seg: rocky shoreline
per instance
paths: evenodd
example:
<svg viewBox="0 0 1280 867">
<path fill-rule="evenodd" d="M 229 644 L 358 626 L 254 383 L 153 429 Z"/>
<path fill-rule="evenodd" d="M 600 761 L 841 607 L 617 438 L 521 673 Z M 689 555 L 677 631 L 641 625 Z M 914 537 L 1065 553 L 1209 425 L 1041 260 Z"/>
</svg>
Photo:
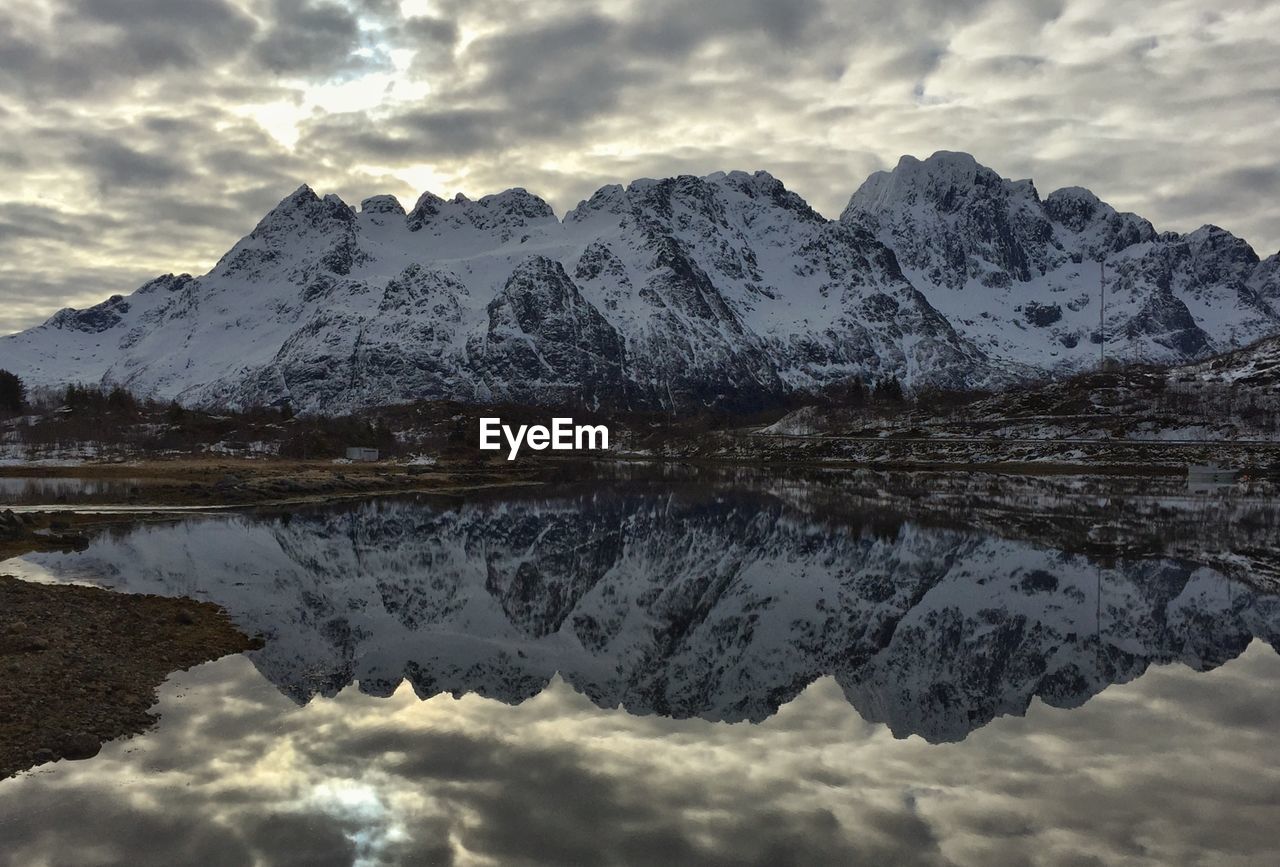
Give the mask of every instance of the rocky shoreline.
<svg viewBox="0 0 1280 867">
<path fill-rule="evenodd" d="M 98 754 L 103 742 L 144 732 L 157 720 L 149 710 L 157 700 L 156 690 L 172 672 L 262 645 L 236 629 L 219 606 L 190 599 L 122 594 L 83 586 L 35 584 L 0 574 L 0 779 L 52 761 L 88 759 Z M 17 513 L 9 509 L 0 513 L 0 559 L 37 551 L 84 549 L 93 531 L 126 518 L 84 514 Z"/>
<path fill-rule="evenodd" d="M 157 698 L 156 689 L 172 673 L 227 655 L 260 647 L 262 643 L 239 632 L 219 606 L 189 599 L 120 594 L 90 587 L 35 584 L 0 575 L 0 779 L 52 761 L 88 759 L 96 755 L 105 741 L 142 733 L 157 720 L 149 710 Z"/>
</svg>

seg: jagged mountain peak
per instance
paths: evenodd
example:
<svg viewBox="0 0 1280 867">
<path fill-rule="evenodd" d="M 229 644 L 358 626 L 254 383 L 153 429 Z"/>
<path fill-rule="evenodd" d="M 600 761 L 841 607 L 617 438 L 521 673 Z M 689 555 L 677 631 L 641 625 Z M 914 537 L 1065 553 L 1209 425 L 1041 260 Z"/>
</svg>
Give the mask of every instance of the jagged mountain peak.
<svg viewBox="0 0 1280 867">
<path fill-rule="evenodd" d="M 855 191 L 840 219 L 847 222 L 875 222 L 882 214 L 910 209 L 926 212 L 949 213 L 961 210 L 975 198 L 1026 198 L 1039 203 L 1039 196 L 1031 180 L 1007 180 L 993 170 L 981 164 L 970 153 L 939 151 L 924 160 L 905 154 L 893 170 L 875 172 Z"/>
<path fill-rule="evenodd" d="M 758 170 L 751 172 L 736 169 L 725 171 L 718 171 L 702 176 L 701 180 L 705 182 L 737 189 L 744 192 L 770 193 L 777 188 L 783 185 L 781 181 L 766 170 Z"/>
<path fill-rule="evenodd" d="M 940 150 L 923 159 L 910 154 L 903 154 L 893 170 L 874 173 L 871 177 L 896 175 L 905 178 L 917 179 L 929 177 L 938 178 L 951 178 L 958 181 L 967 179 L 972 181 L 980 171 L 991 171 L 980 164 L 972 154 L 960 151 Z"/>
<path fill-rule="evenodd" d="M 898 165 L 911 167 L 920 166 L 935 170 L 960 170 L 971 174 L 982 167 L 971 153 L 941 149 L 934 152 L 926 159 L 921 160 L 913 155 L 907 154 L 900 157 Z"/>
<path fill-rule="evenodd" d="M 493 210 L 503 210 L 531 219 L 555 218 L 555 213 L 546 201 L 522 187 L 514 187 L 496 194 L 486 195 L 479 200 L 478 205 Z"/>
<path fill-rule="evenodd" d="M 309 185 L 304 183 L 279 201 L 259 222 L 258 227 L 267 226 L 291 219 L 296 215 L 307 211 L 320 204 L 321 199 Z"/>
<path fill-rule="evenodd" d="M 171 273 L 153 279 L 138 289 L 135 294 L 142 295 L 161 292 L 174 292 L 183 289 L 194 279 L 192 275 L 184 273 L 176 275 Z"/>
<path fill-rule="evenodd" d="M 1040 199 L 1031 181 L 1008 181 L 966 154 L 942 152 L 924 160 L 904 158 L 893 171 L 875 173 L 855 193 L 840 220 L 867 229 L 895 252 L 907 278 L 966 336 L 990 354 L 1021 357 L 1040 367 L 1084 367 L 1098 339 L 1100 264 L 1106 264 L 1113 291 L 1102 314 L 1107 334 L 1122 336 L 1113 357 L 1160 362 L 1185 361 L 1235 347 L 1276 331 L 1280 324 L 1280 310 L 1258 286 L 1269 285 L 1255 254 L 1242 240 L 1220 230 L 1204 229 L 1185 235 L 1157 232 L 1150 222 L 1134 214 L 1117 211 L 1089 190 L 1069 186 Z"/>
<path fill-rule="evenodd" d="M 721 184 L 751 199 L 763 199 L 778 208 L 791 212 L 803 221 L 815 223 L 826 222 L 824 218 L 808 204 L 801 196 L 787 188 L 783 182 L 767 171 L 759 170 L 749 174 L 741 171 L 730 172 L 723 176 Z"/>
<path fill-rule="evenodd" d="M 1117 212 L 1090 190 L 1076 186 L 1057 189 L 1044 198 L 1045 209 L 1054 221 L 1075 232 L 1084 231 L 1101 217 L 1105 218 Z"/>
<path fill-rule="evenodd" d="M 1225 229 L 1213 224 L 1205 224 L 1184 236 L 1185 240 L 1198 251 L 1219 251 L 1229 253 L 1233 261 L 1249 265 L 1256 265 L 1261 259 L 1246 240 Z"/>
<path fill-rule="evenodd" d="M 615 184 L 603 186 L 588 199 L 581 202 L 565 216 L 565 223 L 586 222 L 599 215 L 617 216 L 626 215 L 671 226 L 686 223 L 691 219 L 704 219 L 721 226 L 734 222 L 731 216 L 761 206 L 789 219 L 818 224 L 826 222 L 802 197 L 786 188 L 783 182 L 764 170 L 752 172 L 734 170 L 716 172 L 703 176 L 685 174 L 661 179 L 647 178 L 636 179 L 626 186 Z"/>
<path fill-rule="evenodd" d="M 308 185 L 304 184 L 287 196 L 260 221 L 249 237 L 267 238 L 301 229 L 318 227 L 330 222 L 349 223 L 357 216 L 354 210 L 335 194 L 327 194 L 322 198 Z"/>
<path fill-rule="evenodd" d="M 301 213 L 305 214 L 322 213 L 333 216 L 348 215 L 355 213 L 341 197 L 334 193 L 328 193 L 321 197 L 310 185 L 304 183 L 283 199 L 267 215 L 268 219 L 274 216 L 287 216 Z"/>
<path fill-rule="evenodd" d="M 396 196 L 388 195 L 376 195 L 365 199 L 361 202 L 360 213 L 387 214 L 393 214 L 406 217 L 406 211 Z"/>
<path fill-rule="evenodd" d="M 1076 186 L 1066 186 L 1053 191 L 1045 198 L 1046 205 L 1051 201 L 1061 202 L 1064 206 L 1068 203 L 1076 203 L 1074 207 L 1091 210 L 1096 209 L 1103 204 L 1097 195 L 1087 188 Z"/>
<path fill-rule="evenodd" d="M 417 232 L 429 226 L 435 226 L 439 230 L 455 229 L 461 226 L 470 226 L 482 230 L 505 229 L 509 232 L 519 227 L 557 221 L 553 211 L 547 202 L 523 188 L 515 187 L 474 200 L 459 192 L 452 199 L 446 200 L 430 192 L 423 192 L 406 218 L 406 225 L 410 232 Z"/>
<path fill-rule="evenodd" d="M 1059 234 L 1074 233 L 1074 242 L 1082 259 L 1099 261 L 1128 247 L 1153 240 L 1158 234 L 1150 222 L 1132 212 L 1120 212 L 1089 190 L 1079 187 L 1065 187 L 1050 193 L 1043 201 L 1044 212 L 1059 230 Z"/>
<path fill-rule="evenodd" d="M 1274 307 L 1280 311 L 1280 251 L 1261 261 L 1255 269 L 1249 279 L 1249 286 L 1262 298 L 1269 299 Z"/>
<path fill-rule="evenodd" d="M 866 227 L 895 251 L 906 272 L 920 283 L 959 289 L 974 280 L 989 288 L 999 288 L 1013 281 L 1025 282 L 1045 273 L 1056 253 L 1051 223 L 1031 181 L 1010 181 L 978 163 L 971 155 L 943 151 L 923 161 L 905 157 L 892 172 L 874 173 L 854 194 L 840 219 L 843 223 Z"/>
<path fill-rule="evenodd" d="M 319 197 L 312 187 L 306 183 L 301 183 L 294 191 L 284 198 L 280 202 L 274 210 L 288 209 L 304 206 L 319 201 Z"/>
<path fill-rule="evenodd" d="M 519 186 L 475 200 L 422 193 L 408 213 L 393 195 L 370 196 L 355 211 L 336 194 L 321 196 L 305 184 L 286 197 L 204 277 L 166 277 L 85 310 L 62 310 L 41 327 L 0 340 L 0 363 L 37 385 L 84 381 L 125 385 L 149 396 L 204 404 L 290 401 L 298 411 L 335 411 L 424 398 L 497 399 L 674 409 L 709 407 L 750 409 L 849 379 L 897 376 L 906 386 L 999 387 L 1024 377 L 1077 370 L 1096 364 L 1101 278 L 1109 281 L 1103 318 L 1109 357 L 1154 362 L 1190 362 L 1280 331 L 1280 257 L 1261 262 L 1245 242 L 1218 227 L 1162 235 L 1138 215 L 1119 212 L 1088 190 L 1068 186 L 1041 200 L 1031 181 L 1009 181 L 965 153 L 940 151 L 925 159 L 904 156 L 892 171 L 875 173 L 857 190 L 838 222 L 825 219 L 771 173 L 738 171 L 644 179 L 603 186 L 559 220 L 547 202 Z"/>
<path fill-rule="evenodd" d="M 446 203 L 441 197 L 429 191 L 424 191 L 417 200 L 414 206 L 407 215 L 407 225 L 410 231 L 418 231 L 435 217 Z"/>
</svg>

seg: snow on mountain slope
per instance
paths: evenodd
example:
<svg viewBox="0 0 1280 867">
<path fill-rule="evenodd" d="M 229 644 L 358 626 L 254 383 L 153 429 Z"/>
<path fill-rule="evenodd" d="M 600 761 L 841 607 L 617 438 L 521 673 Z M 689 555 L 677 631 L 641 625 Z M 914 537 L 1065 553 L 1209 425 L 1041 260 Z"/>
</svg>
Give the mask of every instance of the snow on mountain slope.
<svg viewBox="0 0 1280 867">
<path fill-rule="evenodd" d="M 886 723 L 898 737 L 917 733 L 932 741 L 957 740 L 1000 714 L 1022 714 L 1036 696 L 1055 706 L 1078 706 L 1111 684 L 1135 679 L 1152 663 L 1180 662 L 1203 671 L 1237 656 L 1254 637 L 1280 642 L 1280 601 L 1200 566 L 1158 556 L 1103 565 L 1078 554 L 967 531 L 928 529 L 909 523 L 859 533 L 831 526 L 772 497 L 721 490 L 696 494 L 601 492 L 442 507 L 402 502 L 374 502 L 343 510 L 278 519 L 220 518 L 150 526 L 96 540 L 81 554 L 35 554 L 24 558 L 61 577 L 91 577 L 124 591 L 205 597 L 226 607 L 239 625 L 268 639 L 253 661 L 276 686 L 299 702 L 357 683 L 363 692 L 387 696 L 406 678 L 420 696 L 475 693 L 515 704 L 539 693 L 556 673 L 600 706 L 671 716 L 733 721 L 765 719 L 819 677 L 833 676 L 865 718 Z"/>
<path fill-rule="evenodd" d="M 334 196 L 319 198 L 305 186 L 286 199 L 203 278 L 166 278 L 163 296 L 120 299 L 86 312 L 64 311 L 39 328 L 0 340 L 0 363 L 19 370 L 36 385 L 81 380 L 119 383 L 141 393 L 209 406 L 289 402 L 303 411 L 329 411 L 430 397 L 646 407 L 757 406 L 789 391 L 852 376 L 899 375 L 909 383 L 992 384 L 1010 379 L 1017 366 L 995 364 L 959 337 L 900 274 L 891 253 L 867 234 L 824 220 L 768 174 L 730 173 L 605 187 L 559 222 L 545 203 L 521 189 L 473 201 L 424 195 L 407 215 L 390 196 L 367 199 L 358 213 Z"/>
<path fill-rule="evenodd" d="M 1219 356 L 1207 361 L 1173 368 L 1167 373 L 1169 385 L 1196 383 L 1229 385 L 1235 388 L 1234 392 L 1242 402 L 1250 400 L 1259 405 L 1266 405 L 1266 398 L 1277 398 L 1277 385 L 1280 381 L 1280 338 L 1269 338 L 1233 352 Z"/>
<path fill-rule="evenodd" d="M 1110 355 L 1158 361 L 1192 360 L 1280 330 L 1280 291 L 1275 257 L 1260 264 L 1244 242 L 1210 226 L 1186 236 L 1159 235 L 1144 219 L 1116 212 L 1082 189 L 1061 190 L 1041 202 L 1030 182 L 1008 182 L 964 155 L 940 154 L 869 178 L 838 222 L 824 219 L 768 173 L 720 173 L 606 186 L 559 220 L 544 201 L 519 188 L 474 201 L 424 194 L 408 212 L 392 196 L 374 196 L 354 209 L 335 196 L 320 197 L 305 186 L 288 197 L 204 277 L 167 276 L 84 311 L 63 310 L 39 327 L 0 339 L 0 364 L 38 386 L 76 381 L 123 385 L 141 394 L 207 406 L 291 403 L 299 411 L 328 412 L 427 398 L 668 409 L 751 408 L 847 379 L 898 376 L 906 385 L 999 386 L 1045 371 L 1083 367 L 1096 359 L 1097 259 L 1105 256 L 1111 273 L 1107 331 Z"/>
<path fill-rule="evenodd" d="M 964 336 L 995 358 L 1015 358 L 1043 369 L 1084 369 L 1099 358 L 1099 293 L 1105 263 L 1106 302 L 1104 328 L 1109 358 L 1170 364 L 1233 349 L 1280 330 L 1280 291 L 1277 287 L 1275 256 L 1263 264 L 1244 241 L 1212 225 L 1187 234 L 1159 233 L 1144 218 L 1112 209 L 1087 190 L 1066 187 L 1041 200 L 1031 180 L 1008 181 L 965 154 L 940 152 L 923 161 L 905 156 L 893 171 L 876 173 L 854 194 L 840 221 L 869 230 L 895 251 L 906 275 Z"/>
</svg>

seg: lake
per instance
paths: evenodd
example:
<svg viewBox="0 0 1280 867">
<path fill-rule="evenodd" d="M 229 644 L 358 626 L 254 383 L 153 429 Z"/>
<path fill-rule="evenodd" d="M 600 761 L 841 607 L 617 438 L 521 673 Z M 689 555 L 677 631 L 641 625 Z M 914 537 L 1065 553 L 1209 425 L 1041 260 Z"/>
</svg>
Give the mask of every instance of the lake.
<svg viewBox="0 0 1280 867">
<path fill-rule="evenodd" d="M 205 515 L 111 530 L 77 553 L 33 554 L 0 564 L 0 574 L 216 601 L 265 647 L 177 674 L 161 689 L 158 726 L 85 762 L 58 762 L 0 783 L 0 864 L 256 864 L 1262 864 L 1280 859 L 1280 684 L 1279 505 L 1248 495 L 1195 496 L 1172 482 L 861 473 L 603 472 L 597 479 L 461 498 L 387 498 L 293 511 Z"/>
</svg>

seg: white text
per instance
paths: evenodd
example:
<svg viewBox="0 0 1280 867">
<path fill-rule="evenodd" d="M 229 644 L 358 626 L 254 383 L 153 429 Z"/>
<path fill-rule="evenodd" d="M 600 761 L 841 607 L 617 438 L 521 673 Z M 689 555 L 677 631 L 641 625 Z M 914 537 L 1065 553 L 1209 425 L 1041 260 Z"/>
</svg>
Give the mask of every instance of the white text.
<svg viewBox="0 0 1280 867">
<path fill-rule="evenodd" d="M 540 425 L 521 425 L 515 428 L 503 424 L 499 418 L 480 418 L 480 450 L 502 450 L 504 439 L 508 450 L 508 461 L 514 461 L 523 445 L 537 451 L 548 450 L 561 451 L 607 450 L 609 446 L 609 429 L 603 425 L 575 425 L 572 418 L 553 418 L 551 428 Z"/>
</svg>

